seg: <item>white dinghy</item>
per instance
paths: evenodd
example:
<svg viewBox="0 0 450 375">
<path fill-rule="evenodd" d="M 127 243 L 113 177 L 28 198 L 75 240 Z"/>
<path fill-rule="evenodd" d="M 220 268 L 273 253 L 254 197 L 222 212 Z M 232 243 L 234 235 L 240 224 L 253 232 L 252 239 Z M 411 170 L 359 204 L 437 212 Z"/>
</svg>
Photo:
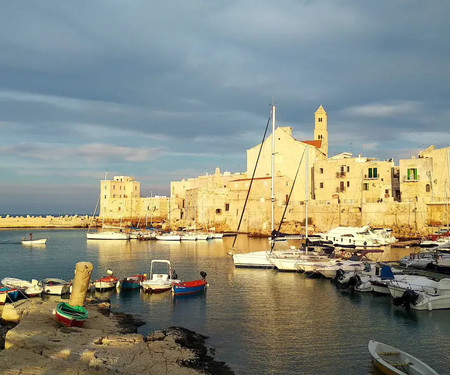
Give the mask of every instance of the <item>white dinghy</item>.
<svg viewBox="0 0 450 375">
<path fill-rule="evenodd" d="M 372 357 L 374 365 L 384 374 L 401 374 L 428 375 L 439 375 L 436 371 L 420 360 L 410 354 L 391 346 L 374 340 L 369 340 L 368 349 Z"/>
</svg>

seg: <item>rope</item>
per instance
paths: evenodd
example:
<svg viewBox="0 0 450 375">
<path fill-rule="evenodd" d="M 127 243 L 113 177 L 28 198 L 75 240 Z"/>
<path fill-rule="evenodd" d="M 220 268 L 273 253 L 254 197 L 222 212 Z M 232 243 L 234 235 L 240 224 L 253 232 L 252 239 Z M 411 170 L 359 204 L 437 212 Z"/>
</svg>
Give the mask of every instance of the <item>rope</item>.
<svg viewBox="0 0 450 375">
<path fill-rule="evenodd" d="M 279 232 L 280 232 L 287 209 L 295 184 L 303 158 L 307 149 L 306 147 L 304 150 L 297 169 L 296 174 L 294 178 L 292 186 L 285 206 L 284 211 L 279 224 L 278 231 Z M 271 248 L 270 252 L 271 254 L 273 250 L 275 245 L 275 241 L 272 240 Z M 308 218 L 305 219 L 308 220 Z"/>
<path fill-rule="evenodd" d="M 234 248 L 237 238 L 237 234 L 239 234 L 239 230 L 242 222 L 245 211 L 245 210 L 252 186 L 256 172 L 257 167 L 260 157 L 262 150 L 263 145 L 267 132 L 272 114 L 272 110 L 271 109 L 270 113 L 266 126 L 266 128 L 261 142 L 261 146 L 258 155 L 255 165 L 250 183 L 250 184 L 244 204 L 241 216 L 238 225 L 236 233 L 234 236 L 234 240 L 232 245 L 232 249 Z"/>
</svg>

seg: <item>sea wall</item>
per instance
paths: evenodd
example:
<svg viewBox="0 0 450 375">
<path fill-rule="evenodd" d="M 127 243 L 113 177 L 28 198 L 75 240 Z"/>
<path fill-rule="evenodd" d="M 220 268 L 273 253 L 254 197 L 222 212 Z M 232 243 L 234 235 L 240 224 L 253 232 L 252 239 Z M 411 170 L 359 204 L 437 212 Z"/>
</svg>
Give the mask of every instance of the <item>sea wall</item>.
<svg viewBox="0 0 450 375">
<path fill-rule="evenodd" d="M 86 215 L 82 216 L 75 215 L 71 216 L 67 215 L 63 216 L 53 216 L 49 215 L 45 216 L 32 216 L 28 215 L 24 216 L 11 216 L 8 215 L 0 217 L 0 228 L 83 228 L 87 227 L 95 222 L 92 218 Z"/>
</svg>

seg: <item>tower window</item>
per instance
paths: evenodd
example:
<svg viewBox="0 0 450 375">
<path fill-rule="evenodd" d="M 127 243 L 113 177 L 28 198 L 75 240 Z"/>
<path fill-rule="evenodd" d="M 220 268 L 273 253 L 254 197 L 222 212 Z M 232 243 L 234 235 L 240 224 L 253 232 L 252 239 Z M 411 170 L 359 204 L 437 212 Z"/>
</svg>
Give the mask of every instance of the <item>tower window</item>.
<svg viewBox="0 0 450 375">
<path fill-rule="evenodd" d="M 322 122 L 322 118 L 320 116 L 318 119 L 318 122 Z"/>
<path fill-rule="evenodd" d="M 431 190 L 431 185 L 430 184 L 426 184 L 426 192 L 430 192 Z"/>
<path fill-rule="evenodd" d="M 324 185 L 323 186 L 323 182 L 320 182 L 320 188 L 322 189 Z"/>
</svg>

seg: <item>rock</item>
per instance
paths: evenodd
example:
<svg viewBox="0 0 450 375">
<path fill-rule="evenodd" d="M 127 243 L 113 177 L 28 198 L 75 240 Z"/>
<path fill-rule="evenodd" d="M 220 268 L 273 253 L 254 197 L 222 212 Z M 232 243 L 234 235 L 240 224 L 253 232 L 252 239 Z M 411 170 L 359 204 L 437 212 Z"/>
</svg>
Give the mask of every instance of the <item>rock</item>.
<svg viewBox="0 0 450 375">
<path fill-rule="evenodd" d="M 155 332 L 146 338 L 136 333 L 121 334 L 122 331 L 135 331 L 141 322 L 126 314 L 111 313 L 110 319 L 101 314 L 95 304 L 87 306 L 89 317 L 82 328 L 69 328 L 61 326 L 55 319 L 51 312 L 58 302 L 52 301 L 28 303 L 28 312 L 23 312 L 21 322 L 6 334 L 5 350 L 0 351 L 1 374 L 62 374 L 67 375 L 132 374 L 136 373 L 155 374 L 193 375 L 204 374 L 232 374 L 231 370 L 221 362 L 217 362 L 209 355 L 204 344 L 206 337 L 183 328 L 175 327 Z"/>
</svg>

